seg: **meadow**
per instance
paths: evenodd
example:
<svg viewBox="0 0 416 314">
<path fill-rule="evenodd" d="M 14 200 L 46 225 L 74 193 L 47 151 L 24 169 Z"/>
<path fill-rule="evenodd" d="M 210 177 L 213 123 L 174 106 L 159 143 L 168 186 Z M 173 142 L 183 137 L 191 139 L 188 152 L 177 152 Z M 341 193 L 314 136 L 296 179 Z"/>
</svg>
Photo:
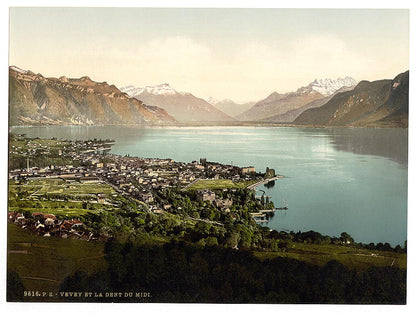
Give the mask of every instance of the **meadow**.
<svg viewBox="0 0 416 314">
<path fill-rule="evenodd" d="M 195 182 L 187 187 L 187 190 L 202 190 L 207 189 L 211 190 L 226 189 L 232 189 L 245 188 L 250 185 L 256 182 L 255 180 L 243 181 L 236 182 L 232 180 L 228 179 L 216 179 L 208 180 L 210 179 L 206 179 L 204 180 L 199 180 Z"/>
<path fill-rule="evenodd" d="M 104 242 L 89 242 L 80 240 L 57 238 L 59 237 L 42 237 L 22 229 L 17 226 L 12 224 L 8 224 L 7 259 L 7 270 L 17 272 L 22 280 L 26 290 L 31 291 L 37 291 L 57 293 L 64 278 L 72 274 L 79 269 L 89 273 L 106 270 L 107 265 L 104 258 Z"/>
<path fill-rule="evenodd" d="M 82 216 L 89 213 L 96 213 L 105 210 L 110 210 L 118 205 L 108 202 L 117 194 L 112 187 L 102 182 L 88 182 L 82 183 L 74 181 L 68 181 L 58 178 L 43 178 L 41 179 L 30 179 L 24 183 L 19 183 L 9 180 L 9 211 L 17 211 L 40 212 L 57 215 L 57 216 L 76 217 Z M 106 203 L 99 203 L 97 200 L 97 194 L 104 194 L 106 199 Z"/>
<path fill-rule="evenodd" d="M 278 257 L 283 257 L 290 258 L 310 263 L 318 266 L 322 266 L 332 260 L 336 260 L 351 270 L 363 271 L 373 266 L 383 267 L 388 266 L 394 266 L 401 269 L 407 269 L 407 254 L 403 253 L 390 252 L 386 251 L 362 249 L 351 246 L 347 246 L 330 244 L 321 244 L 301 243 L 297 242 L 295 243 L 291 243 L 286 252 L 268 252 L 254 251 L 252 254 L 261 260 L 272 259 Z"/>
</svg>

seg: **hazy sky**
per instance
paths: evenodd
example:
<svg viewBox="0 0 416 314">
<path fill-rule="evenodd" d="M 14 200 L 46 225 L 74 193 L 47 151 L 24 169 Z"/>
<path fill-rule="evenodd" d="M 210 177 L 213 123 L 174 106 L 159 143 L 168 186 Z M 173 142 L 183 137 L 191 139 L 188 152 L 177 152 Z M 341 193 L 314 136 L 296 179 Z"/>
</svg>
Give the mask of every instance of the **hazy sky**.
<svg viewBox="0 0 416 314">
<path fill-rule="evenodd" d="M 391 78 L 409 68 L 409 10 L 381 10 L 269 9 L 198 9 L 88 8 L 10 8 L 10 64 L 52 77 L 66 76 L 75 78 L 87 75 L 97 81 L 106 81 L 119 87 L 127 85 L 142 86 L 169 83 L 175 90 L 190 92 L 199 97 L 231 98 L 236 101 L 260 100 L 274 91 L 281 92 L 293 91 L 317 78 L 353 76 L 356 80 L 371 80 Z"/>
</svg>

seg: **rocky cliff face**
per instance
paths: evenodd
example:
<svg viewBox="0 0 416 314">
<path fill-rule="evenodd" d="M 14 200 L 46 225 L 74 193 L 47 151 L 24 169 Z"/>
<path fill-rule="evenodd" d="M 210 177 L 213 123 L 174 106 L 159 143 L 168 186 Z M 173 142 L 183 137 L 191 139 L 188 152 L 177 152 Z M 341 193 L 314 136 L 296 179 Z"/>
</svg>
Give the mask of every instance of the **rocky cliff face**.
<svg viewBox="0 0 416 314">
<path fill-rule="evenodd" d="M 10 125 L 35 125 L 68 124 L 90 125 L 103 124 L 137 124 L 170 123 L 177 121 L 163 109 L 153 106 L 148 106 L 136 99 L 131 98 L 116 87 L 105 82 L 95 82 L 86 76 L 79 79 L 70 79 L 65 77 L 55 78 L 46 78 L 39 74 L 22 70 L 16 67 L 9 67 L 9 95 Z"/>
<path fill-rule="evenodd" d="M 293 122 L 297 124 L 310 125 L 335 126 L 349 126 L 368 127 L 373 126 L 396 127 L 408 127 L 408 120 L 409 70 L 397 76 L 392 80 L 381 80 L 372 82 L 366 81 L 361 81 L 353 90 L 337 94 L 323 106 L 305 111 Z"/>
</svg>

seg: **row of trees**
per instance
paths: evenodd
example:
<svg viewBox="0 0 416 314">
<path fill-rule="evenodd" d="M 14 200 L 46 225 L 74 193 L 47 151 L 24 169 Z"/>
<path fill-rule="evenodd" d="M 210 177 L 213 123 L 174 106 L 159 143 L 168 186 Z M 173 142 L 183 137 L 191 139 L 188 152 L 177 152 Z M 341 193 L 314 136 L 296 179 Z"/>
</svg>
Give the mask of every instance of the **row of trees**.
<svg viewBox="0 0 416 314">
<path fill-rule="evenodd" d="M 398 245 L 393 248 L 389 243 L 380 243 L 376 244 L 372 243 L 368 244 L 356 243 L 352 236 L 345 232 L 342 232 L 339 237 L 323 235 L 318 232 L 314 231 L 300 232 L 302 231 L 294 232 L 292 231 L 288 233 L 284 232 L 272 231 L 271 234 L 272 237 L 278 239 L 283 239 L 288 240 L 292 242 L 309 243 L 318 244 L 324 244 L 347 245 L 353 247 L 362 248 L 371 250 L 390 251 L 390 252 L 405 253 L 407 252 L 407 242 L 405 242 L 404 247 Z"/>
</svg>

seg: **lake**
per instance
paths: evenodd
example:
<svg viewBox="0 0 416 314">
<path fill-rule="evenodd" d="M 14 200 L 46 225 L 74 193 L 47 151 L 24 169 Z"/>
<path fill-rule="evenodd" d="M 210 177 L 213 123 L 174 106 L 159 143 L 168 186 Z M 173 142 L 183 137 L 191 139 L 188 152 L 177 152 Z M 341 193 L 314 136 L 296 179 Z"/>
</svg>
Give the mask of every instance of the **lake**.
<svg viewBox="0 0 416 314">
<path fill-rule="evenodd" d="M 387 242 L 394 246 L 398 244 L 403 245 L 407 237 L 407 130 L 401 129 L 329 128 L 251 127 L 242 126 L 196 127 L 151 127 L 105 126 L 52 126 L 48 127 L 11 127 L 12 133 L 25 133 L 29 137 L 76 139 L 89 139 L 93 138 L 112 139 L 116 141 L 111 152 L 116 154 L 143 157 L 171 158 L 177 161 L 188 162 L 202 158 L 213 161 L 240 166 L 254 166 L 256 170 L 264 172 L 267 166 L 286 177 L 276 181 L 273 187 L 259 187 L 279 207 L 282 200 L 287 201 L 289 209 L 285 211 L 279 211 L 266 223 L 261 223 L 273 229 L 280 230 L 306 231 L 313 230 L 325 235 L 338 236 L 345 231 L 358 242 L 370 243 Z"/>
</svg>

